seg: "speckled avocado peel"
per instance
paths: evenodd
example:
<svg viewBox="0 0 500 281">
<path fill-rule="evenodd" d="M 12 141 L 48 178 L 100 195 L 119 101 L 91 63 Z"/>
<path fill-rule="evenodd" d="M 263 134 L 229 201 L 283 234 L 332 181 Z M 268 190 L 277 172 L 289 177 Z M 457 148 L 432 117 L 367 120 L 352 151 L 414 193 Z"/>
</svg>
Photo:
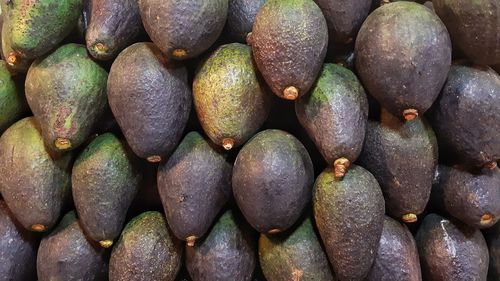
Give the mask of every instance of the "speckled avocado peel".
<svg viewBox="0 0 500 281">
<path fill-rule="evenodd" d="M 27 106 L 26 101 L 22 93 L 19 92 L 9 70 L 6 62 L 0 60 L 0 134 L 4 132 L 7 128 L 23 116 L 27 110 Z"/>
</svg>

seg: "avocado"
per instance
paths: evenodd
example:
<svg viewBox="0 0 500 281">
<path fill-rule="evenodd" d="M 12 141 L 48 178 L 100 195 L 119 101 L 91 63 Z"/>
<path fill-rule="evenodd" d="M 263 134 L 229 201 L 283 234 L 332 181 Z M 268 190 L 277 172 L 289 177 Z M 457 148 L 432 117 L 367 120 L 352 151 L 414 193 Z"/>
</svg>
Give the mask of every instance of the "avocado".
<svg viewBox="0 0 500 281">
<path fill-rule="evenodd" d="M 377 179 L 383 191 L 388 215 L 409 223 L 415 222 L 418 215 L 423 212 L 429 199 L 438 158 L 438 148 L 436 138 L 431 126 L 420 117 L 410 122 L 402 121 L 385 110 L 382 110 L 381 121 L 369 121 L 367 128 L 364 146 L 358 162 L 373 174 Z"/>
<path fill-rule="evenodd" d="M 20 119 L 27 111 L 27 105 L 26 101 L 22 92 L 18 91 L 15 82 L 12 78 L 11 74 L 5 61 L 0 61 L 0 135 L 9 127 L 14 123 Z"/>
<path fill-rule="evenodd" d="M 104 112 L 107 105 L 106 90 L 107 72 L 88 56 L 86 48 L 82 45 L 70 43 L 62 46 L 48 56 L 34 61 L 28 72 L 25 83 L 25 90 L 28 103 L 35 116 L 40 123 L 45 142 L 52 149 L 56 151 L 64 151 L 73 149 L 81 145 L 89 136 L 95 127 L 97 122 Z"/>
<path fill-rule="evenodd" d="M 38 239 L 33 233 L 26 230 L 19 224 L 8 208 L 5 202 L 0 199 L 0 280 L 5 281 L 17 281 L 36 280 L 36 257 L 37 253 Z"/>
<path fill-rule="evenodd" d="M 205 132 L 212 141 L 228 150 L 243 144 L 257 132 L 269 115 L 273 97 L 268 93 L 263 81 L 259 81 L 259 75 L 254 67 L 250 47 L 239 43 L 232 43 L 218 48 L 203 64 L 195 76 L 193 83 L 193 98 L 198 118 Z"/>
<path fill-rule="evenodd" d="M 110 107 L 128 142 L 132 149 L 139 157 L 147 159 L 151 162 L 159 162 L 169 156 L 180 140 L 189 117 L 192 99 L 190 88 L 187 81 L 187 71 L 185 67 L 172 62 L 167 62 L 157 47 L 151 43 L 136 43 L 121 52 L 114 62 L 111 68 L 108 83 L 108 95 Z"/>
<path fill-rule="evenodd" d="M 140 12 L 145 29 L 154 43 L 158 46 L 167 58 L 171 59 L 182 60 L 196 57 L 202 53 L 215 43 L 222 31 L 226 22 L 228 6 L 228 0 L 212 0 L 208 1 L 204 0 L 139 0 Z"/>
<path fill-rule="evenodd" d="M 92 0 L 91 3 L 90 21 L 86 33 L 86 46 L 91 55 L 96 59 L 105 60 L 113 59 L 120 52 L 128 46 L 135 42 L 141 33 L 142 28 L 142 24 L 137 0 Z"/>
<path fill-rule="evenodd" d="M 238 153 L 234 166 L 232 178 L 233 193 L 238 206 L 251 226 L 261 233 L 273 234 L 287 230 L 298 220 L 306 206 L 310 202 L 314 177 L 314 172 L 311 158 L 302 143 L 292 135 L 282 130 L 269 129 L 256 134 Z"/>
<path fill-rule="evenodd" d="M 231 178 L 232 166 L 221 148 L 214 145 L 197 132 L 190 132 L 184 138 L 170 158 L 158 167 L 158 188 L 168 223 L 176 237 L 187 242 L 188 246 L 193 246 L 196 240 L 202 237 L 207 232 L 219 213 L 231 196 Z"/>
<path fill-rule="evenodd" d="M 70 175 L 72 157 L 71 152 L 63 155 L 48 150 L 44 144 L 39 124 L 34 117 L 27 117 L 17 122 L 4 132 L 0 140 L 0 187 L 0 192 L 9 208 L 23 227 L 32 231 L 43 232 L 53 227 L 58 220 L 62 209 L 70 194 Z"/>
<path fill-rule="evenodd" d="M 360 78 L 367 91 L 385 108 L 394 115 L 409 121 L 414 119 L 428 110 L 438 96 L 447 76 L 451 63 L 451 42 L 445 26 L 434 13 L 422 5 L 407 1 L 399 1 L 382 6 L 371 13 L 363 24 L 358 34 L 355 45 L 356 67 Z"/>
<path fill-rule="evenodd" d="M 29 1 L 19 0 L 9 0 L 7 1 L 1 1 L 1 8 L 3 12 L 3 16 L 9 24 L 5 35 L 9 37 L 13 51 L 12 56 L 19 56 L 28 59 L 35 59 L 47 53 L 57 46 L 76 26 L 83 4 L 82 0 L 33 0 Z"/>
<path fill-rule="evenodd" d="M 298 99 L 295 105 L 296 113 L 300 123 L 308 133 L 327 162 L 334 168 L 336 177 L 343 178 L 350 164 L 355 162 L 362 149 L 368 115 L 368 101 L 363 88 L 356 76 L 349 70 L 341 66 L 333 64 L 325 64 L 318 80 L 309 94 Z"/>
<path fill-rule="evenodd" d="M 496 281 L 500 279 L 500 224 L 498 223 L 493 226 L 493 227 L 489 229 L 489 233 L 486 237 L 489 249 L 489 253 L 490 259 L 488 275 L 488 281 Z"/>
<path fill-rule="evenodd" d="M 424 219 L 415 237 L 419 253 L 423 279 L 431 281 L 438 280 L 452 280 L 456 281 L 481 280 L 486 281 L 489 259 L 488 248 L 485 239 L 479 230 L 461 224 L 447 219 L 436 214 L 429 214 Z"/>
<path fill-rule="evenodd" d="M 226 210 L 214 225 L 206 237 L 193 247 L 186 246 L 186 266 L 192 279 L 195 280 L 205 280 L 230 281 L 234 280 L 245 281 L 250 281 L 257 262 L 256 250 L 257 242 L 253 231 L 242 218 L 238 217 L 232 210 Z"/>
<path fill-rule="evenodd" d="M 127 224 L 122 233 L 118 242 L 113 249 L 109 265 L 109 281 L 173 281 L 179 271 L 182 264 L 182 255 L 183 253 L 182 244 L 172 235 L 165 219 L 161 213 L 154 211 L 140 214 L 134 218 Z"/>
<path fill-rule="evenodd" d="M 1 45 L 2 53 L 1 55 L 2 59 L 6 61 L 8 68 L 13 74 L 22 73 L 26 73 L 33 60 L 24 58 L 16 55 L 12 48 L 12 44 L 8 33 L 9 27 L 9 22 L 7 18 L 2 16 L 3 20 L 1 31 Z"/>
<path fill-rule="evenodd" d="M 336 178 L 333 170 L 328 168 L 319 175 L 314 185 L 313 207 L 316 224 L 325 247 L 328 256 L 338 280 L 363 280 L 368 274 L 376 255 L 383 228 L 384 216 L 384 199 L 380 187 L 375 178 L 371 173 L 360 166 L 352 165 L 349 171 L 342 180 Z"/>
<path fill-rule="evenodd" d="M 107 248 L 111 246 L 114 239 L 118 237 L 124 224 L 127 211 L 138 190 L 142 175 L 135 156 L 124 142 L 111 133 L 105 133 L 94 139 L 77 158 L 73 167 L 72 178 L 72 194 L 81 225 L 90 239 L 99 242 L 101 246 Z"/>
<path fill-rule="evenodd" d="M 259 241 L 259 257 L 261 267 L 266 278 L 273 281 L 303 280 L 330 281 L 334 280 L 326 254 L 323 250 L 316 234 L 313 228 L 313 224 L 310 218 L 307 217 L 285 232 L 274 235 L 261 234 Z"/>
<path fill-rule="evenodd" d="M 251 34 L 248 41 L 252 48 L 253 56 L 262 75 L 274 93 L 279 97 L 289 100 L 293 100 L 307 93 L 312 86 L 320 72 L 326 54 L 328 42 L 328 28 L 324 17 L 319 7 L 312 0 L 269 0 L 262 7 L 256 17 Z"/>
<path fill-rule="evenodd" d="M 421 281 L 422 279 L 418 252 L 416 243 L 411 233 L 406 226 L 399 223 L 391 218 L 386 216 L 384 222 L 383 229 L 374 263 L 368 276 L 366 281 L 390 281 L 394 280 L 403 281 Z"/>
<path fill-rule="evenodd" d="M 432 111 L 432 124 L 441 147 L 444 147 L 459 158 L 461 163 L 481 167 L 493 169 L 497 166 L 496 162 L 500 161 L 500 118 L 498 112 L 500 108 L 500 76 L 487 66 L 471 65 L 457 65 L 452 65 L 447 81 L 442 90 L 440 97 L 436 102 Z"/>
<path fill-rule="evenodd" d="M 242 43 L 246 42 L 247 35 L 251 32 L 257 14 L 263 5 L 267 0 L 229 0 L 228 5 L 227 20 L 224 32 L 229 38 L 236 42 Z"/>
<path fill-rule="evenodd" d="M 48 235 L 43 238 L 40 244 L 36 263 L 37 267 L 38 281 L 45 281 L 59 280 L 72 281 L 87 280 L 90 281 L 103 281 L 107 280 L 108 268 L 108 255 L 106 251 L 95 244 L 85 236 L 84 231 L 81 227 L 73 210 L 65 215 L 57 227 Z"/>
</svg>

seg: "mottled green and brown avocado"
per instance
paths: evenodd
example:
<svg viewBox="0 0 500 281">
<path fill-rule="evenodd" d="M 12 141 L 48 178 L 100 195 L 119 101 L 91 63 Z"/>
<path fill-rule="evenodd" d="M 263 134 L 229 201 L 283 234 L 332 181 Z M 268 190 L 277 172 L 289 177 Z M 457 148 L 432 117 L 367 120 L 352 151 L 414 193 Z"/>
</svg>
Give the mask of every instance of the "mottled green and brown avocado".
<svg viewBox="0 0 500 281">
<path fill-rule="evenodd" d="M 290 100 L 294 100 L 307 93 L 312 86 L 320 72 L 326 54 L 328 42 L 328 28 L 324 17 L 319 7 L 312 0 L 268 0 L 262 7 L 257 16 L 248 42 L 252 47 L 253 55 L 257 65 L 264 78 L 272 90 L 278 97 Z"/>
<path fill-rule="evenodd" d="M 183 246 L 171 233 L 164 216 L 158 212 L 152 211 L 140 214 L 131 220 L 126 226 L 113 250 L 109 264 L 109 281 L 173 281 L 179 271 L 182 264 Z"/>
<path fill-rule="evenodd" d="M 0 191 L 9 208 L 21 224 L 27 229 L 39 232 L 47 231 L 57 223 L 62 209 L 70 194 L 71 177 L 70 173 L 72 157 L 70 153 L 63 155 L 54 153 L 45 147 L 39 124 L 34 117 L 27 117 L 17 122 L 4 132 L 0 140 Z"/>
<path fill-rule="evenodd" d="M 127 211 L 138 190 L 142 175 L 135 156 L 125 142 L 110 133 L 106 133 L 95 138 L 78 157 L 73 167 L 72 178 L 72 191 L 76 209 L 82 226 L 89 238 L 100 243 L 102 247 L 108 248 L 113 244 L 113 240 L 119 236 L 126 218 Z"/>
<path fill-rule="evenodd" d="M 273 97 L 267 90 L 265 83 L 261 80 L 253 62 L 250 47 L 237 43 L 220 46 L 203 64 L 196 75 L 193 84 L 193 98 L 198 118 L 205 132 L 212 141 L 228 150 L 243 144 L 257 132 L 269 115 Z"/>
<path fill-rule="evenodd" d="M 325 64 L 318 80 L 309 94 L 300 98 L 296 101 L 295 108 L 299 122 L 306 130 L 327 162 L 334 168 L 336 177 L 343 178 L 350 164 L 357 160 L 363 145 L 368 115 L 368 101 L 364 89 L 354 73 L 344 67 L 333 64 Z"/>
<path fill-rule="evenodd" d="M 4 61 L 0 61 L 0 134 L 4 132 L 7 128 L 17 121 L 26 113 L 28 109 L 26 101 L 24 97 L 23 93 L 18 90 L 10 72 L 7 63 Z"/>
<path fill-rule="evenodd" d="M 48 146 L 56 151 L 62 151 L 74 149 L 84 143 L 93 131 L 97 122 L 104 112 L 107 105 L 106 88 L 107 72 L 89 57 L 85 46 L 71 43 L 60 47 L 49 55 L 33 62 L 28 71 L 25 83 L 25 90 L 28 103 L 35 116 L 40 123 L 45 142 Z"/>
<path fill-rule="evenodd" d="M 384 214 L 384 199 L 380 187 L 375 178 L 371 173 L 360 166 L 352 165 L 349 171 L 342 180 L 336 178 L 333 170 L 329 167 L 321 173 L 316 180 L 314 187 L 313 206 L 316 224 L 330 262 L 338 280 L 363 280 L 368 274 L 375 258 L 383 228 Z"/>
<path fill-rule="evenodd" d="M 257 255 L 256 251 L 257 241 L 257 237 L 254 232 L 248 224 L 232 210 L 228 210 L 219 218 L 205 238 L 193 247 L 186 246 L 186 266 L 190 276 L 194 280 L 200 281 L 204 280 L 231 281 L 235 280 L 246 281 L 252 280 L 252 276 L 257 262 Z"/>
<path fill-rule="evenodd" d="M 48 235 L 43 238 L 40 244 L 36 263 L 38 276 L 38 281 L 52 281 L 56 280 L 73 281 L 87 280 L 98 281 L 106 281 L 108 273 L 108 255 L 106 251 L 87 238 L 84 233 L 74 212 L 71 212 L 65 215 L 57 227 Z"/>
<path fill-rule="evenodd" d="M 245 43 L 248 35 L 252 30 L 256 15 L 267 0 L 229 0 L 228 5 L 227 20 L 224 32 L 233 40 L 241 43 Z"/>
<path fill-rule="evenodd" d="M 1 32 L 1 47 L 2 51 L 1 55 L 2 59 L 6 61 L 8 68 L 13 74 L 22 73 L 26 73 L 33 60 L 24 58 L 20 56 L 17 56 L 12 48 L 12 44 L 9 35 L 8 31 L 10 27 L 9 26 L 9 22 L 7 17 L 2 17 L 3 20 Z"/>
<path fill-rule="evenodd" d="M 188 246 L 193 246 L 196 240 L 200 239 L 205 234 L 216 219 L 218 214 L 227 202 L 231 196 L 231 176 L 232 166 L 222 148 L 216 146 L 197 132 L 190 132 L 184 138 L 178 147 L 166 162 L 161 164 L 158 169 L 158 188 L 162 201 L 168 223 L 176 237 L 187 242 Z"/>
<path fill-rule="evenodd" d="M 265 234 L 261 234 L 259 241 L 259 257 L 262 270 L 267 280 L 278 281 L 302 280 L 329 281 L 335 280 L 326 255 L 314 230 L 311 218 L 307 217 L 286 232 L 273 235 Z"/>
<path fill-rule="evenodd" d="M 406 120 L 412 120 L 426 112 L 431 106 L 437 97 L 446 79 L 451 63 L 451 42 L 445 26 L 435 14 L 421 4 L 405 1 L 401 1 L 384 5 L 371 13 L 361 27 L 355 44 L 356 62 L 356 68 L 366 90 L 385 108 L 394 115 Z"/>
<path fill-rule="evenodd" d="M 108 81 L 108 96 L 111 109 L 127 141 L 136 155 L 151 162 L 159 162 L 167 158 L 172 152 L 180 141 L 190 113 L 192 100 L 191 91 L 189 86 L 186 68 L 173 62 L 167 62 L 158 48 L 151 43 L 136 43 L 121 52 L 112 65 Z"/>
</svg>

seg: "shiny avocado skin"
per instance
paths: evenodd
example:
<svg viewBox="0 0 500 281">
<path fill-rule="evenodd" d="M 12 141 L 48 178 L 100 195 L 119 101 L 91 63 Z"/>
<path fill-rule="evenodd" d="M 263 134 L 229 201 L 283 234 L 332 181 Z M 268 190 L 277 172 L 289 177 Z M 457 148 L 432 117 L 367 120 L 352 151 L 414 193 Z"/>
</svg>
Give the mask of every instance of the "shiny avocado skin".
<svg viewBox="0 0 500 281">
<path fill-rule="evenodd" d="M 241 43 L 245 43 L 247 35 L 251 32 L 257 14 L 263 5 L 267 0 L 229 0 L 228 7 L 227 21 L 226 23 L 225 30 L 231 39 Z"/>
</svg>

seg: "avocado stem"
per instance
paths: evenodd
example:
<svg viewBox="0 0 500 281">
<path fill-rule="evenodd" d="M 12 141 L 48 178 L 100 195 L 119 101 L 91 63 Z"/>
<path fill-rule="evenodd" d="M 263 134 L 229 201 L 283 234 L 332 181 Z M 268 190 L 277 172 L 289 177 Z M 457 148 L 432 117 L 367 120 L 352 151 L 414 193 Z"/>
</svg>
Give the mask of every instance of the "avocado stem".
<svg viewBox="0 0 500 281">
<path fill-rule="evenodd" d="M 403 111 L 403 115 L 406 121 L 411 121 L 418 117 L 418 111 L 415 109 L 406 109 Z"/>
<path fill-rule="evenodd" d="M 46 226 L 45 226 L 42 224 L 35 224 L 31 226 L 31 229 L 36 232 L 44 232 L 46 230 Z"/>
<path fill-rule="evenodd" d="M 282 230 L 275 228 L 277 229 L 271 229 L 269 232 L 268 230 L 268 234 L 274 234 L 282 232 L 280 231 Z"/>
<path fill-rule="evenodd" d="M 103 43 L 99 42 L 100 43 L 95 44 L 94 48 L 97 53 L 105 53 L 108 49 Z"/>
<path fill-rule="evenodd" d="M 489 214 L 490 213 L 486 213 L 481 216 L 480 223 L 482 226 L 486 226 L 490 224 L 493 220 L 493 215 Z"/>
<path fill-rule="evenodd" d="M 293 100 L 297 99 L 298 95 L 299 95 L 299 91 L 296 87 L 292 86 L 290 86 L 284 89 L 286 90 L 283 91 L 283 95 L 285 99 L 289 100 Z"/>
<path fill-rule="evenodd" d="M 113 245 L 113 241 L 111 240 L 102 240 L 100 241 L 99 242 L 100 246 L 104 248 L 108 248 L 112 246 Z"/>
<path fill-rule="evenodd" d="M 246 41 L 247 45 L 251 46 L 252 44 L 252 32 L 249 32 L 246 36 Z"/>
<path fill-rule="evenodd" d="M 151 163 L 157 163 L 161 162 L 162 159 L 161 156 L 157 155 L 155 155 L 147 157 L 147 161 Z"/>
<path fill-rule="evenodd" d="M 497 166 L 497 162 L 495 161 L 491 161 L 493 162 L 486 163 L 484 166 L 484 168 L 491 170 L 494 170 Z"/>
<path fill-rule="evenodd" d="M 391 1 L 389 0 L 381 0 L 380 2 L 380 6 L 391 3 Z"/>
<path fill-rule="evenodd" d="M 234 140 L 230 138 L 224 138 L 222 142 L 222 145 L 225 150 L 231 150 L 234 146 Z"/>
<path fill-rule="evenodd" d="M 7 58 L 7 63 L 12 66 L 16 64 L 17 60 L 17 57 L 15 53 L 13 52 L 9 53 L 9 54 Z"/>
<path fill-rule="evenodd" d="M 178 59 L 183 58 L 187 55 L 187 51 L 184 49 L 174 49 L 172 53 L 173 57 L 178 58 Z"/>
<path fill-rule="evenodd" d="M 198 237 L 194 236 L 189 236 L 186 238 L 187 246 L 192 247 L 195 245 L 195 241 L 196 241 Z"/>
<path fill-rule="evenodd" d="M 350 165 L 350 161 L 346 158 L 342 157 L 334 161 L 334 173 L 336 178 L 338 178 L 342 179 L 345 175 Z"/>
<path fill-rule="evenodd" d="M 57 138 L 54 143 L 56 148 L 60 150 L 66 150 L 71 148 L 72 146 L 71 141 L 69 139 L 63 138 Z"/>
<path fill-rule="evenodd" d="M 402 216 L 402 221 L 406 223 L 413 223 L 417 221 L 418 219 L 417 215 L 412 213 L 409 213 Z"/>
</svg>

